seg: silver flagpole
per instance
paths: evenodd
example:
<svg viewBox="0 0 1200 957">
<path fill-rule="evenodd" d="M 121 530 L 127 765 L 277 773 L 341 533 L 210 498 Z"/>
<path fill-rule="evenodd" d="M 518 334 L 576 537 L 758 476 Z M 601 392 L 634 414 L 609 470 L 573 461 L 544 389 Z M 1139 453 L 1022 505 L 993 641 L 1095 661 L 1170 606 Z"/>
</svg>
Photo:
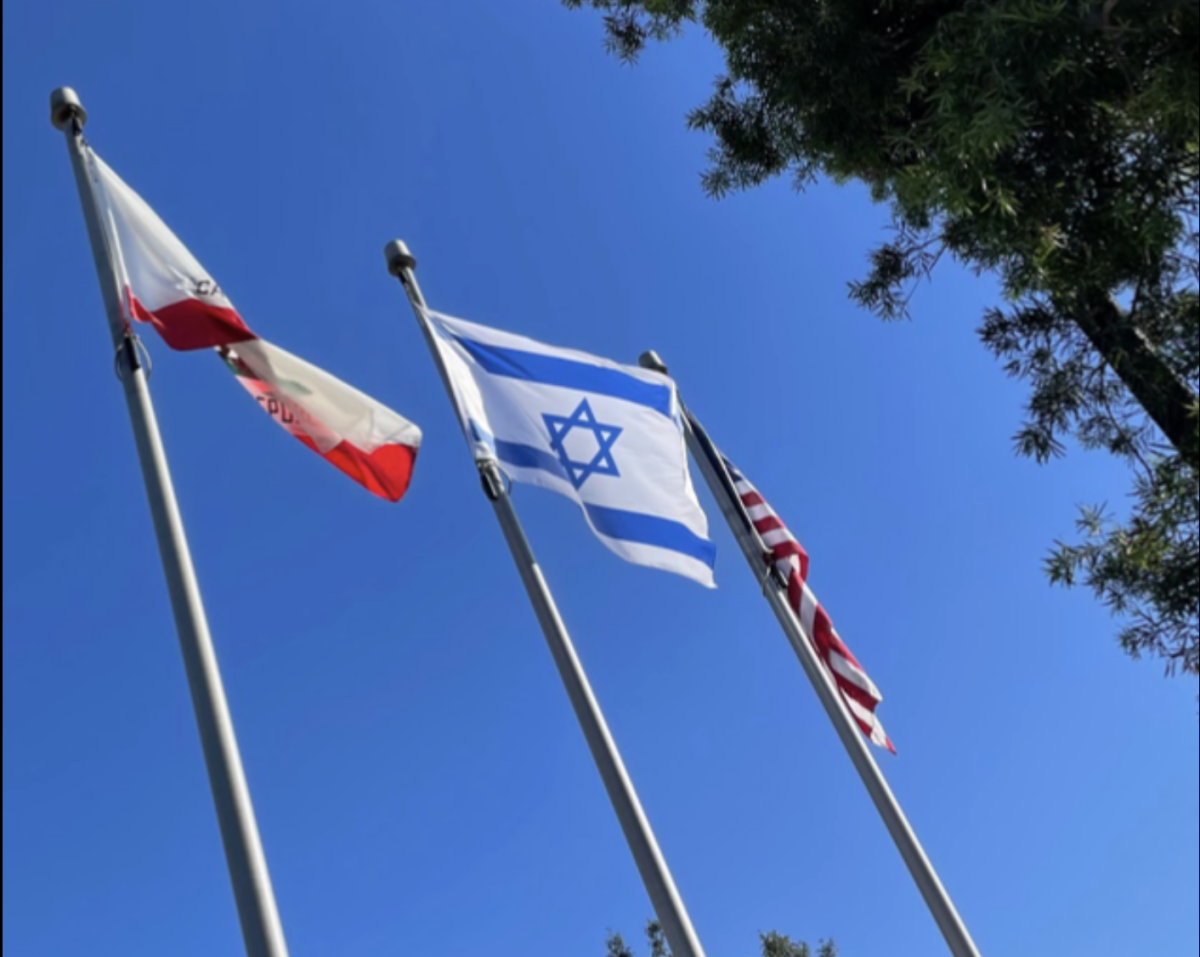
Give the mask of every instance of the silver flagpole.
<svg viewBox="0 0 1200 957">
<path fill-rule="evenodd" d="M 74 90 L 62 87 L 51 95 L 52 124 L 65 133 L 117 357 L 117 366 L 125 394 L 172 606 L 248 957 L 287 957 L 288 953 L 218 665 L 137 342 L 125 324 L 121 290 L 88 167 L 82 131 L 88 116 Z"/>
<path fill-rule="evenodd" d="M 582 665 L 514 509 L 504 478 L 495 462 L 479 463 L 484 487 L 493 508 L 593 756 L 674 957 L 706 957 L 704 952 Z M 404 243 L 396 240 L 385 249 L 389 271 L 402 282 L 452 403 L 456 402 L 445 366 L 424 316 L 426 304 L 415 277 L 416 261 Z"/>
<path fill-rule="evenodd" d="M 845 704 L 832 679 L 803 630 L 803 626 L 788 601 L 786 586 L 774 577 L 773 570 L 765 563 L 762 544 L 751 531 L 752 525 L 721 456 L 694 415 L 684 407 L 688 446 L 756 577 L 761 579 L 765 596 L 780 623 L 922 895 L 954 957 L 981 957 L 973 940 Z M 667 367 L 654 352 L 642 355 L 639 363 L 645 368 L 665 373 Z"/>
</svg>

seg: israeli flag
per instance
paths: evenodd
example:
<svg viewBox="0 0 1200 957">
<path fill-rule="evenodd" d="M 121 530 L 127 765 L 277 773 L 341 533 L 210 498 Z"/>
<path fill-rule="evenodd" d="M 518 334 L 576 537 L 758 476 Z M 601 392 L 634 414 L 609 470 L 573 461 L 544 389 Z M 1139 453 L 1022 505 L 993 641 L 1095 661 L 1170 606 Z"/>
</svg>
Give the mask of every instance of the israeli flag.
<svg viewBox="0 0 1200 957">
<path fill-rule="evenodd" d="M 708 539 L 707 519 L 697 499 L 689 474 L 680 406 L 674 381 L 659 373 L 616 364 L 584 353 L 548 346 L 530 339 L 430 312 L 424 314 L 451 382 L 464 428 L 478 461 L 494 461 L 512 481 L 542 486 L 578 502 L 594 532 L 607 547 L 630 562 L 673 572 L 714 588 L 715 547 Z"/>
</svg>

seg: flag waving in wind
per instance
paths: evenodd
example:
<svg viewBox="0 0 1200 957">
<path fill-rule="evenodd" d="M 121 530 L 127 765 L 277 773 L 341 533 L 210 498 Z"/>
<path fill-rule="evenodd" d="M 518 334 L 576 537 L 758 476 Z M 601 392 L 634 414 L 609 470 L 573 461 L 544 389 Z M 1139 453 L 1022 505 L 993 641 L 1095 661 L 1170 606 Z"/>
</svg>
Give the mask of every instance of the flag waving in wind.
<svg viewBox="0 0 1200 957">
<path fill-rule="evenodd" d="M 374 494 L 393 502 L 401 499 L 408 488 L 422 436 L 419 428 L 388 408 L 331 375 L 260 338 L 251 331 L 215 281 L 140 196 L 133 191 L 89 147 L 88 160 L 115 271 L 123 282 L 122 297 L 126 320 L 150 323 L 170 347 L 179 350 L 214 349 L 265 411 L 289 433 Z"/>
<path fill-rule="evenodd" d="M 757 489 L 726 459 L 721 459 L 733 481 L 747 518 L 762 543 L 764 557 L 774 565 L 787 584 L 788 602 L 799 618 L 805 634 L 831 675 L 857 725 L 873 744 L 895 753 L 895 749 L 875 711 L 884 698 L 837 632 L 830 617 L 808 586 L 809 556 Z"/>
<path fill-rule="evenodd" d="M 542 486 L 579 503 L 593 531 L 607 547 L 630 562 L 674 572 L 712 588 L 715 550 L 708 538 L 707 520 L 694 492 L 688 468 L 679 402 L 674 382 L 663 374 L 617 364 L 580 352 L 553 347 L 518 336 L 426 311 L 424 316 L 446 368 L 466 432 L 478 460 L 494 460 L 510 480 Z"/>
</svg>

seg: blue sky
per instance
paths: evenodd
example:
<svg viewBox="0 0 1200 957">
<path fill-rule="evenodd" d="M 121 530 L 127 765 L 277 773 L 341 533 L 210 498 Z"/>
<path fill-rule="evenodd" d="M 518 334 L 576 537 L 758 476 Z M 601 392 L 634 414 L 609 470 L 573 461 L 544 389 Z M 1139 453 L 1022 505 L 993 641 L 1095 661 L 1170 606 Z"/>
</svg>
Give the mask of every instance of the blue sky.
<svg viewBox="0 0 1200 957">
<path fill-rule="evenodd" d="M 683 112 L 703 98 L 719 63 L 702 36 L 654 51 L 633 71 L 604 56 L 598 21 L 549 1 L 160 3 L 15 0 L 3 9 L 4 950 L 16 957 L 219 957 L 241 946 L 173 628 L 66 152 L 46 115 L 50 89 L 74 84 L 91 110 L 90 141 L 191 246 L 256 330 L 386 401 L 425 427 L 426 441 L 411 496 L 397 507 L 374 500 L 275 429 L 213 361 L 152 342 L 155 399 L 188 526 L 293 955 L 601 955 L 607 928 L 634 934 L 651 910 L 402 295 L 383 270 L 381 245 L 398 235 L 411 242 L 430 303 L 445 312 L 626 361 L 653 346 L 670 362 L 689 403 L 810 548 L 815 590 L 888 698 L 881 712 L 902 753 L 884 767 L 985 955 L 1190 955 L 1198 949 L 1196 684 L 1121 655 L 1109 616 L 1085 594 L 1049 590 L 1039 565 L 1055 538 L 1070 536 L 1077 504 L 1124 501 L 1127 476 L 1103 456 L 1078 455 L 1045 469 L 1011 455 L 1023 394 L 982 350 L 972 330 L 994 286 L 949 268 L 917 298 L 915 323 L 885 327 L 845 298 L 887 220 L 859 189 L 822 186 L 799 198 L 784 183 L 714 204 L 697 187 L 707 142 L 684 128 Z M 751 957 L 759 930 L 838 939 L 846 957 L 923 957 L 944 952 L 935 928 L 714 508 L 719 591 L 621 563 L 594 539 L 567 500 L 526 488 L 518 504 L 710 957 Z"/>
</svg>

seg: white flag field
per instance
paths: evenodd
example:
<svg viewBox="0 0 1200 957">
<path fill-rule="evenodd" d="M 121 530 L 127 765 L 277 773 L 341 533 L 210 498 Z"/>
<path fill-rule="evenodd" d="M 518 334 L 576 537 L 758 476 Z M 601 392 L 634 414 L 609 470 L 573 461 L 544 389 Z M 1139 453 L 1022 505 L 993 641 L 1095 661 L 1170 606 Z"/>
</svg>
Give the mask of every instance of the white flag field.
<svg viewBox="0 0 1200 957">
<path fill-rule="evenodd" d="M 319 368 L 258 337 L 244 321 L 220 287 L 153 209 L 88 147 L 89 170 L 94 183 L 107 245 L 119 281 L 125 322 L 132 327 L 134 321 L 152 325 L 171 348 L 183 351 L 214 349 L 241 384 L 282 428 L 369 491 L 391 502 L 399 501 L 408 490 L 422 436 L 418 427 L 383 404 Z"/>
<path fill-rule="evenodd" d="M 697 499 L 689 472 L 680 405 L 674 381 L 663 374 L 611 362 L 585 353 L 546 345 L 528 338 L 426 311 L 424 315 L 446 368 L 464 428 L 478 460 L 494 460 L 509 479 L 549 489 L 578 502 L 596 536 L 615 553 L 630 562 L 678 574 L 714 588 L 715 548 L 708 538 L 708 521 Z"/>
</svg>

